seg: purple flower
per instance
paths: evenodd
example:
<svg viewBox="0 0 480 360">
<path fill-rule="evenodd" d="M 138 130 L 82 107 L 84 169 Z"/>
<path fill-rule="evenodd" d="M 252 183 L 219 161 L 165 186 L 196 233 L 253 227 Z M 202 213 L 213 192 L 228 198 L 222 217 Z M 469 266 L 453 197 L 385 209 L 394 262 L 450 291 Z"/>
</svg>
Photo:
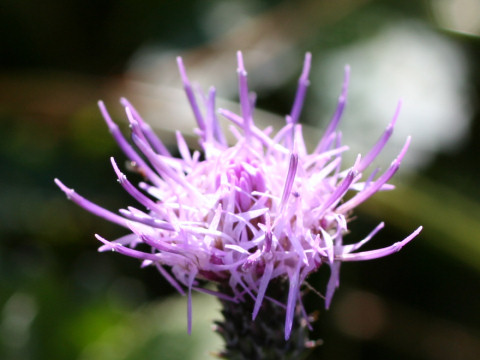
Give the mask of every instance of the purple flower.
<svg viewBox="0 0 480 360">
<path fill-rule="evenodd" d="M 272 128 L 262 129 L 256 127 L 253 119 L 254 95 L 248 91 L 246 71 L 240 51 L 238 57 L 238 74 L 241 115 L 222 108 L 215 111 L 215 90 L 211 88 L 208 94 L 194 94 L 181 58 L 177 59 L 186 94 L 197 122 L 199 141 L 203 152 L 191 152 L 179 131 L 176 136 L 181 158 L 172 157 L 168 150 L 126 99 L 121 100 L 131 127 L 133 141 L 137 150 L 127 141 L 109 115 L 103 103 L 99 102 L 100 110 L 114 138 L 145 181 L 135 187 L 120 170 L 112 157 L 111 162 L 120 184 L 141 206 L 142 210 L 132 207 L 121 209 L 117 215 L 85 199 L 56 179 L 57 184 L 71 200 L 92 213 L 127 228 L 130 233 L 111 242 L 96 234 L 103 244 L 98 251 L 113 251 L 142 260 L 142 266 L 154 266 L 182 294 L 188 291 L 188 329 L 191 330 L 191 289 L 210 293 L 237 303 L 250 296 L 254 301 L 252 320 L 256 317 L 263 301 L 277 301 L 265 295 L 270 282 L 276 278 L 288 279 L 289 285 L 285 324 L 285 338 L 289 339 L 295 307 L 301 304 L 300 288 L 306 277 L 324 264 L 330 266 L 330 278 L 326 290 L 325 303 L 328 308 L 339 281 L 340 264 L 345 261 L 367 260 L 385 256 L 398 251 L 421 231 L 420 227 L 403 240 L 385 248 L 369 251 L 357 252 L 361 246 L 371 239 L 385 224 L 380 224 L 362 240 L 353 244 L 343 245 L 343 237 L 348 231 L 348 221 L 353 209 L 378 191 L 393 189 L 387 183 L 397 170 L 410 142 L 409 137 L 397 157 L 380 176 L 375 170 L 366 176 L 365 171 L 380 152 L 392 133 L 399 109 L 381 137 L 366 156 L 358 156 L 352 167 L 345 170 L 341 169 L 342 153 L 349 149 L 341 144 L 341 134 L 336 130 L 345 106 L 349 75 L 348 66 L 337 109 L 325 133 L 312 153 L 307 152 L 302 133 L 302 127 L 298 122 L 308 85 L 311 55 L 307 53 L 291 113 L 287 115 L 285 126 L 272 136 Z M 202 288 L 198 280 L 207 280 L 230 285 L 233 296 Z M 229 128 L 237 141 L 232 147 L 228 144 L 217 118 L 219 114 L 234 124 Z M 347 191 L 355 194 L 343 200 Z"/>
</svg>

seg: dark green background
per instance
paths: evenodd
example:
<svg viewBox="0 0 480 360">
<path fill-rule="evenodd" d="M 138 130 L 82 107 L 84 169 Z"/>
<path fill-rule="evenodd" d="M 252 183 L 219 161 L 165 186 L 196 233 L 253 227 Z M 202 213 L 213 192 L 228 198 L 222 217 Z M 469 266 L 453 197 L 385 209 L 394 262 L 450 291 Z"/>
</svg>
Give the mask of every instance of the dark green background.
<svg viewBox="0 0 480 360">
<path fill-rule="evenodd" d="M 133 54 L 145 43 L 184 53 L 212 51 L 212 45 L 226 40 L 229 27 L 245 24 L 223 24 L 224 31 L 211 34 L 201 21 L 221 1 L 91 1 L 21 1 L 5 0 L 0 15 L 1 50 L 0 93 L 0 359 L 203 359 L 209 356 L 199 350 L 210 332 L 209 319 L 196 322 L 192 337 L 186 335 L 186 298 L 169 297 L 175 293 L 153 269 L 139 269 L 137 261 L 112 254 L 98 254 L 94 232 L 112 239 L 123 231 L 77 208 L 52 184 L 56 176 L 83 194 L 112 210 L 131 204 L 120 188 L 109 165 L 109 155 L 123 161 L 95 106 L 100 97 L 114 104 L 129 80 L 123 75 Z M 474 117 L 466 141 L 454 151 L 438 154 L 433 162 L 407 179 L 392 181 L 400 186 L 394 193 L 381 194 L 359 210 L 351 231 L 365 234 L 382 219 L 388 228 L 378 235 L 375 245 L 390 244 L 422 224 L 426 227 L 419 238 L 395 256 L 371 262 L 345 264 L 342 269 L 342 284 L 328 313 L 323 310 L 323 301 L 310 293 L 306 297 L 308 311 L 320 310 L 313 337 L 323 339 L 325 344 L 316 349 L 311 359 L 480 359 L 480 237 L 479 142 L 480 37 L 473 35 L 461 35 L 440 27 L 432 15 L 429 1 L 339 1 L 337 6 L 325 0 L 317 2 L 319 14 L 303 14 L 309 27 L 292 36 L 299 59 L 306 50 L 319 57 L 338 47 L 370 38 L 391 22 L 416 20 L 453 42 L 466 54 L 470 68 L 470 94 L 474 107 Z M 259 93 L 258 105 L 278 114 L 288 113 L 296 80 L 293 75 L 282 88 Z M 246 9 L 259 23 L 283 7 L 294 9 L 316 1 L 291 2 L 250 0 Z M 202 315 L 217 306 L 202 298 L 194 299 L 194 310 Z M 328 270 L 322 269 L 309 282 L 322 292 Z M 369 324 L 375 324 L 375 316 L 382 316 L 381 333 L 368 334 Z M 248 52 L 250 38 L 244 38 L 242 51 Z M 274 25 L 280 30 L 287 25 L 284 20 Z"/>
</svg>

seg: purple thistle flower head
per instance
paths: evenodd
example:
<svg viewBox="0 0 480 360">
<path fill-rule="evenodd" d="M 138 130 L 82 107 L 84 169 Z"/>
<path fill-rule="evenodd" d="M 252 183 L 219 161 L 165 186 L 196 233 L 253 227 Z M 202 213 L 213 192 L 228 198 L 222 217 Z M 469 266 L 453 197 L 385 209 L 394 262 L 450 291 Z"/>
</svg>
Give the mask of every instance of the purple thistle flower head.
<svg viewBox="0 0 480 360">
<path fill-rule="evenodd" d="M 311 55 L 307 53 L 291 113 L 286 116 L 286 124 L 272 137 L 270 128 L 260 130 L 253 121 L 254 96 L 249 92 L 242 54 L 238 52 L 238 77 L 241 114 L 224 109 L 215 110 L 215 89 L 211 89 L 208 94 L 195 95 L 180 57 L 177 65 L 198 127 L 197 132 L 203 156 L 197 151 L 191 152 L 181 134 L 176 134 L 180 158 L 173 157 L 127 100 L 121 99 L 131 128 L 133 142 L 137 150 L 127 141 L 109 115 L 103 103 L 99 101 L 99 107 L 112 135 L 131 162 L 146 180 L 135 187 L 120 170 L 112 157 L 111 162 L 120 184 L 141 206 L 120 210 L 119 216 L 85 199 L 56 179 L 57 184 L 71 200 L 92 213 L 127 228 L 129 234 L 111 242 L 96 234 L 96 238 L 103 243 L 98 251 L 113 251 L 141 260 L 143 266 L 154 266 L 182 294 L 188 293 L 188 329 L 191 330 L 191 289 L 214 294 L 223 299 L 239 302 L 250 296 L 254 302 L 252 320 L 256 317 L 263 301 L 277 301 L 265 295 L 270 282 L 277 278 L 289 280 L 289 291 L 286 305 L 285 338 L 289 338 L 296 306 L 301 304 L 300 288 L 306 277 L 324 264 L 330 267 L 330 278 L 326 289 L 325 304 L 327 309 L 338 285 L 340 264 L 345 261 L 367 260 L 385 256 L 398 251 L 421 231 L 420 227 L 403 240 L 385 248 L 360 252 L 356 251 L 374 236 L 385 224 L 380 224 L 362 240 L 353 244 L 343 245 L 343 236 L 347 233 L 348 219 L 353 209 L 377 192 L 394 188 L 387 183 L 398 169 L 410 143 L 409 137 L 397 157 L 380 176 L 375 171 L 365 176 L 366 170 L 388 141 L 398 115 L 399 108 L 382 136 L 366 156 L 359 156 L 351 168 L 342 170 L 342 153 L 349 148 L 341 145 L 341 134 L 336 130 L 345 105 L 350 68 L 345 70 L 345 78 L 337 109 L 323 136 L 312 153 L 307 152 L 299 119 L 309 81 Z M 229 285 L 233 296 L 202 288 L 199 279 Z M 229 145 L 218 121 L 218 114 L 232 123 L 230 130 L 237 140 L 235 144 Z M 355 193 L 346 200 L 342 200 L 347 192 Z M 140 250 L 142 244 L 147 245 L 148 251 Z"/>
</svg>

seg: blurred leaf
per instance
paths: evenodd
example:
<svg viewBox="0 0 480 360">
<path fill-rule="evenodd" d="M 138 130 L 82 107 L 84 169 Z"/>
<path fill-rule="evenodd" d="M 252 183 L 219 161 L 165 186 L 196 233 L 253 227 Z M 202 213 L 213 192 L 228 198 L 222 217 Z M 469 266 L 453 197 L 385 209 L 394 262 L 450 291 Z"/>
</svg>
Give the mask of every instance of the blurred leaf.
<svg viewBox="0 0 480 360">
<path fill-rule="evenodd" d="M 139 310 L 132 313 L 122 321 L 112 325 L 96 342 L 87 347 L 79 360 L 133 360 L 140 359 L 144 360 L 207 359 L 209 354 L 221 349 L 221 339 L 210 329 L 214 318 L 220 318 L 219 305 L 213 296 L 194 294 L 193 299 L 193 327 L 191 336 L 187 332 L 187 320 L 186 297 L 173 296 L 161 302 L 152 303 Z"/>
</svg>

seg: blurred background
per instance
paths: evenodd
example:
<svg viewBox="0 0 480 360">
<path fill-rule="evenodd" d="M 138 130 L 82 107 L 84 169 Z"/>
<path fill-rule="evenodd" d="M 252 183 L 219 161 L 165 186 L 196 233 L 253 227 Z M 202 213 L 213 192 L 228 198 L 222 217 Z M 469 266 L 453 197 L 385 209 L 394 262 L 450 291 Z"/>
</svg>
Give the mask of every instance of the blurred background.
<svg viewBox="0 0 480 360">
<path fill-rule="evenodd" d="M 379 194 L 359 208 L 347 241 L 358 241 L 383 219 L 387 225 L 370 246 L 378 248 L 402 239 L 419 225 L 425 226 L 421 235 L 398 254 L 371 262 L 346 264 L 342 267 L 341 284 L 329 311 L 323 310 L 323 300 L 311 292 L 305 295 L 308 310 L 320 312 L 312 337 L 323 341 L 310 359 L 414 359 L 421 360 L 480 359 L 480 52 L 480 0 L 298 0 L 215 0 L 153 1 L 67 0 L 25 1 L 3 0 L 0 14 L 1 49 L 0 90 L 0 358 L 6 360 L 29 359 L 127 360 L 140 359 L 207 359 L 222 347 L 220 340 L 211 330 L 212 320 L 221 318 L 215 298 L 195 295 L 193 335 L 186 335 L 186 299 L 176 294 L 154 269 L 140 269 L 137 261 L 114 254 L 98 254 L 94 232 L 111 239 L 123 234 L 123 230 L 91 215 L 69 202 L 52 181 L 57 177 L 94 202 L 113 210 L 132 204 L 117 182 L 108 160 L 111 155 L 124 162 L 97 109 L 96 100 L 103 99 L 119 124 L 126 125 L 118 97 L 127 96 L 169 145 L 174 145 L 174 128 L 191 135 L 194 124 L 176 69 L 175 56 L 182 55 L 191 79 L 205 90 L 212 84 L 230 109 L 237 96 L 235 50 L 243 50 L 251 87 L 258 95 L 257 122 L 279 125 L 290 110 L 305 51 L 313 52 L 311 82 L 302 119 L 311 145 L 318 139 L 334 111 L 346 63 L 352 67 L 348 104 L 341 128 L 352 159 L 373 144 L 389 122 L 400 99 L 404 101 L 394 137 L 376 165 L 386 168 L 410 133 L 414 140 L 402 168 L 393 180 L 397 190 Z M 322 293 L 329 269 L 321 269 L 308 282 Z"/>
</svg>

